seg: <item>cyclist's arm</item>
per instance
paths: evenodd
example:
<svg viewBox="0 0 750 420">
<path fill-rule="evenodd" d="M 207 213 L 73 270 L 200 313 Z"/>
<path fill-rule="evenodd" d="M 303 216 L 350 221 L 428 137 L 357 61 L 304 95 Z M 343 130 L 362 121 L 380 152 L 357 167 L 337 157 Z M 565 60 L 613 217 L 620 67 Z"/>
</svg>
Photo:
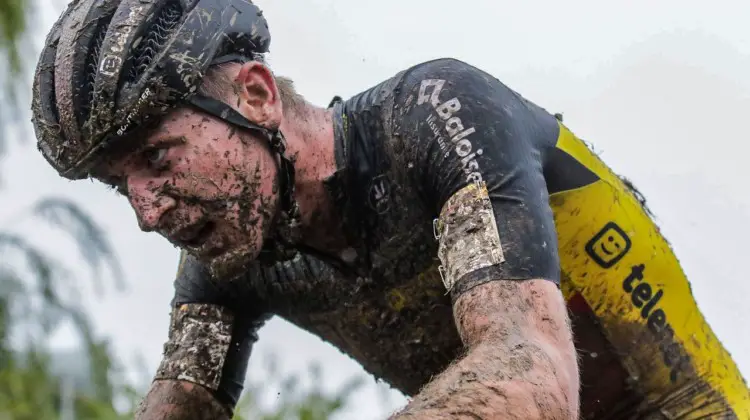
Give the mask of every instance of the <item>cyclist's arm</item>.
<svg viewBox="0 0 750 420">
<path fill-rule="evenodd" d="M 468 350 L 466 354 L 428 384 L 394 419 L 451 419 L 498 418 L 523 420 L 530 419 L 578 419 L 578 373 L 565 306 L 555 285 L 544 279 L 524 281 L 494 281 L 475 287 L 458 298 L 454 306 L 454 314 L 460 335 Z"/>
<path fill-rule="evenodd" d="M 424 388 L 395 419 L 486 418 L 525 419 L 570 419 L 578 416 L 578 380 L 577 361 L 565 304 L 559 288 L 559 267 L 556 236 L 542 171 L 542 156 L 534 141 L 544 137 L 542 122 L 530 119 L 532 114 L 515 94 L 488 75 L 456 60 L 441 60 L 408 74 L 412 81 L 396 101 L 395 131 L 412 143 L 402 148 L 416 169 L 412 175 L 427 201 L 439 214 L 436 225 L 443 276 L 453 296 L 455 322 L 468 352 Z"/>
<path fill-rule="evenodd" d="M 174 419 L 197 420 L 223 420 L 232 419 L 231 408 L 227 405 L 218 401 L 208 389 L 188 381 L 172 380 L 156 380 L 152 384 L 148 393 L 141 404 L 135 417 L 137 420 Z"/>
<path fill-rule="evenodd" d="M 248 294 L 220 287 L 211 281 L 208 273 L 200 263 L 183 253 L 175 285 L 175 296 L 172 302 L 169 337 L 164 349 L 164 356 L 150 389 L 140 406 L 136 416 L 137 420 L 176 419 L 192 420 L 207 419 L 230 419 L 243 387 L 247 365 L 252 347 L 257 338 L 256 332 L 268 317 L 267 311 L 252 302 Z"/>
</svg>

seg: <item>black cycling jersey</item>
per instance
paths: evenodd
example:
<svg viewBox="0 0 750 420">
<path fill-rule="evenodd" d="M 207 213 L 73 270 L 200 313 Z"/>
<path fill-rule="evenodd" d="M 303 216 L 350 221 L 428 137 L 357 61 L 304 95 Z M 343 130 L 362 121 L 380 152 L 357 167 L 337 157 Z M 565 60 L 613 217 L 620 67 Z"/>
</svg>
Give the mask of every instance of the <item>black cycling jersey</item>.
<svg viewBox="0 0 750 420">
<path fill-rule="evenodd" d="M 674 305 L 670 316 L 676 319 L 692 297 L 681 292 L 686 283 L 675 257 L 629 189 L 551 114 L 529 102 L 489 74 L 455 59 L 439 59 L 416 65 L 348 100 L 333 102 L 336 172 L 325 181 L 351 248 L 331 258 L 303 254 L 268 268 L 255 263 L 244 276 L 229 282 L 212 282 L 207 271 L 193 257 L 183 256 L 175 283 L 174 308 L 190 303 L 216 304 L 232 313 L 231 342 L 217 388 L 219 398 L 234 404 L 242 389 L 249 354 L 258 328 L 274 313 L 329 342 L 361 363 L 367 371 L 410 396 L 459 356 L 463 348 L 455 326 L 451 299 L 470 288 L 491 280 L 545 279 L 560 284 L 562 267 L 564 293 L 570 305 L 592 320 L 585 328 L 603 328 L 618 365 L 643 385 L 644 398 L 683 407 L 685 398 L 710 395 L 710 403 L 695 403 L 702 410 L 727 410 L 724 399 L 747 406 L 747 392 L 736 391 L 742 378 L 732 363 L 721 376 L 722 385 L 688 394 L 680 381 L 696 384 L 695 371 L 710 376 L 710 361 L 726 354 L 707 326 L 697 326 L 707 338 L 702 347 L 713 350 L 689 355 L 684 339 L 670 345 L 673 336 L 689 337 L 692 330 L 675 326 L 671 335 L 643 336 L 640 331 L 657 331 L 668 319 L 656 304 Z M 639 401 L 628 401 L 629 408 L 600 406 L 597 398 L 585 398 L 605 380 L 583 362 L 582 417 L 600 419 L 604 412 L 634 413 Z M 644 266 L 639 258 L 648 258 L 648 272 L 672 273 L 671 291 L 655 297 L 642 309 L 646 286 L 638 285 L 639 300 L 631 299 L 635 280 L 644 279 Z M 665 363 L 655 362 L 662 349 Z M 626 288 L 618 286 L 627 275 Z M 678 408 L 661 408 L 679 414 Z M 627 331 L 619 322 L 627 320 Z"/>
<path fill-rule="evenodd" d="M 556 118 L 526 101 L 495 78 L 467 64 L 450 58 L 419 64 L 346 101 L 334 103 L 336 173 L 326 181 L 352 248 L 337 256 L 344 268 L 307 255 L 271 268 L 255 265 L 242 280 L 233 281 L 232 288 L 216 289 L 199 263 L 188 257 L 176 281 L 175 304 L 194 302 L 223 304 L 252 318 L 274 312 L 333 343 L 362 363 L 369 371 L 407 393 L 414 393 L 428 378 L 443 369 L 459 353 L 462 344 L 455 330 L 450 301 L 438 272 L 437 243 L 433 223 L 447 199 L 462 188 L 479 181 L 486 181 L 505 261 L 473 272 L 453 290 L 493 279 L 518 279 L 541 278 L 559 282 L 559 270 L 555 231 L 541 164 L 552 157 L 558 129 Z M 223 382 L 231 382 L 235 399 L 244 378 L 244 368 L 226 363 Z M 234 336 L 249 346 L 255 330 L 244 328 Z M 236 363 L 245 363 L 248 351 L 240 346 Z"/>
</svg>

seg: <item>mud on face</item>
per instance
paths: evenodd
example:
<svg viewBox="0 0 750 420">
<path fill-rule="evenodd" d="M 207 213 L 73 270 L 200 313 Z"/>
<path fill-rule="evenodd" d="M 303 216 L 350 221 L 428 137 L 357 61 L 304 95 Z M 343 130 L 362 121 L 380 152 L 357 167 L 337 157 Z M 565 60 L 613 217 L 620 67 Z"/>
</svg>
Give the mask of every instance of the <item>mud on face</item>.
<svg viewBox="0 0 750 420">
<path fill-rule="evenodd" d="M 277 172 L 275 159 L 264 142 L 222 121 L 191 109 L 178 109 L 166 117 L 158 127 L 149 133 L 144 146 L 120 159 L 109 162 L 105 182 L 117 179 L 136 213 L 142 230 L 158 232 L 173 244 L 185 250 L 207 264 L 213 275 L 220 278 L 232 277 L 238 274 L 245 265 L 256 257 L 269 230 L 278 202 Z"/>
</svg>

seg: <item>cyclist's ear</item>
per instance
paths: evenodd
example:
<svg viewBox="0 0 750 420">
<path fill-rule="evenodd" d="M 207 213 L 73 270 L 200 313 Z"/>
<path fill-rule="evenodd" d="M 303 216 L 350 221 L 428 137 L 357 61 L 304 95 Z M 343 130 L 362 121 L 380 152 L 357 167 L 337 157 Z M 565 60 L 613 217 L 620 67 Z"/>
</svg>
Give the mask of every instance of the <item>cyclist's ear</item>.
<svg viewBox="0 0 750 420">
<path fill-rule="evenodd" d="M 258 61 L 250 61 L 241 66 L 235 78 L 235 92 L 238 97 L 236 104 L 231 104 L 237 106 L 239 111 L 249 120 L 263 126 L 270 128 L 277 128 L 281 122 L 282 112 L 282 104 L 276 82 L 270 69 Z"/>
</svg>

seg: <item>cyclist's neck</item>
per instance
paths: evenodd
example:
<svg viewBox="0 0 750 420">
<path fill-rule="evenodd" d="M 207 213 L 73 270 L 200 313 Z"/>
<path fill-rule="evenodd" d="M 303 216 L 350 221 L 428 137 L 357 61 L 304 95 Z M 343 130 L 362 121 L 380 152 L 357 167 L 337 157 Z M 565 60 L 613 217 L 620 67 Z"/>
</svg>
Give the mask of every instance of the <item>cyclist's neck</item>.
<svg viewBox="0 0 750 420">
<path fill-rule="evenodd" d="M 339 226 L 332 201 L 324 185 L 324 180 L 330 177 L 336 170 L 334 151 L 334 137 L 332 113 L 330 109 L 308 106 L 302 110 L 282 119 L 280 128 L 287 140 L 288 155 L 295 161 L 295 196 L 300 206 L 303 241 L 306 245 L 327 253 L 337 253 L 346 247 L 344 236 Z"/>
</svg>

